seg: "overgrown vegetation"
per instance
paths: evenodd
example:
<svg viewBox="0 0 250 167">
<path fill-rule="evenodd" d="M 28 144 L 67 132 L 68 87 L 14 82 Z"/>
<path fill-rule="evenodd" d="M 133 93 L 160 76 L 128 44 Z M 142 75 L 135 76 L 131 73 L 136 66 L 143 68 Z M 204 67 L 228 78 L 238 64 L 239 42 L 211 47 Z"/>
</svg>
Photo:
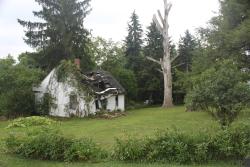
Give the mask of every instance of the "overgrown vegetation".
<svg viewBox="0 0 250 167">
<path fill-rule="evenodd" d="M 224 61 L 216 64 L 212 67 L 208 69 L 203 72 L 198 76 L 189 77 L 190 83 L 191 83 L 190 88 L 186 97 L 186 103 L 188 110 L 194 111 L 195 110 L 204 110 L 209 112 L 216 118 L 217 118 L 222 126 L 226 126 L 230 125 L 239 114 L 242 109 L 246 108 L 250 101 L 250 87 L 245 80 L 245 73 L 239 70 L 237 66 L 234 62 L 229 60 Z"/>
<path fill-rule="evenodd" d="M 210 162 L 208 161 L 231 160 L 239 160 L 243 159 L 249 155 L 250 151 L 250 126 L 248 125 L 240 124 L 240 125 L 216 132 L 215 134 L 211 134 L 203 132 L 193 135 L 184 133 L 177 130 L 169 130 L 166 132 L 159 133 L 156 137 L 152 138 L 141 139 L 131 138 L 131 137 L 125 140 L 123 139 L 118 139 L 115 146 L 114 157 L 119 160 L 124 161 L 128 161 L 161 162 L 176 163 L 185 164 L 196 163 L 200 164 Z"/>
<path fill-rule="evenodd" d="M 36 101 L 36 113 L 40 114 L 38 115 L 42 115 L 44 116 L 49 115 L 51 108 L 57 108 L 57 105 L 54 103 L 55 99 L 50 93 L 45 93 L 41 99 L 39 100 L 41 101 Z"/>
<path fill-rule="evenodd" d="M 17 127 L 23 128 L 27 128 L 35 126 L 52 126 L 58 124 L 58 122 L 48 118 L 36 116 L 31 116 L 33 117 L 19 118 L 12 121 L 11 122 L 8 126 L 7 128 L 19 128 Z"/>
<path fill-rule="evenodd" d="M 41 78 L 43 73 L 40 69 L 33 69 L 21 64 L 15 64 L 15 60 L 10 56 L 5 59 L 0 59 L 0 115 L 3 115 L 7 117 L 14 118 L 20 116 L 35 114 L 35 99 L 34 94 L 32 90 L 32 86 L 38 83 Z"/>
<path fill-rule="evenodd" d="M 94 97 L 94 93 L 89 86 L 86 81 L 86 79 L 81 73 L 80 69 L 78 69 L 76 65 L 70 61 L 63 60 L 60 64 L 56 69 L 55 74 L 55 76 L 54 76 L 58 82 L 62 82 L 66 83 L 70 86 L 77 89 L 74 92 L 75 96 L 76 94 L 78 98 L 83 97 L 83 98 L 85 102 L 86 115 L 88 115 L 90 111 L 90 103 L 93 99 Z"/>
<path fill-rule="evenodd" d="M 28 118 L 23 120 L 23 124 L 28 126 L 12 126 L 13 123 L 9 125 L 9 131 L 10 135 L 5 139 L 6 146 L 8 153 L 16 154 L 26 158 L 40 159 L 43 160 L 76 161 L 98 161 L 105 160 L 108 156 L 108 154 L 116 160 L 134 162 L 159 162 L 185 164 L 205 164 L 212 161 L 241 160 L 250 155 L 250 125 L 241 123 L 225 129 L 221 129 L 215 132 L 202 131 L 194 133 L 187 133 L 177 129 L 169 129 L 166 131 L 160 131 L 155 135 L 147 138 L 139 137 L 134 137 L 131 135 L 127 138 L 117 138 L 115 144 L 113 154 L 110 150 L 107 152 L 102 149 L 90 139 L 84 138 L 77 139 L 72 137 L 65 137 L 63 133 L 59 130 L 57 128 L 54 123 L 49 123 L 42 126 L 36 126 L 41 124 L 41 120 L 52 121 L 49 119 L 44 118 L 34 119 L 30 124 L 30 119 Z"/>
<path fill-rule="evenodd" d="M 50 119 L 39 117 L 31 117 L 27 118 L 15 120 L 8 126 L 10 135 L 5 139 L 7 150 L 10 153 L 16 154 L 26 158 L 38 159 L 43 160 L 49 160 L 72 161 L 97 161 L 107 157 L 106 151 L 104 151 L 91 140 L 86 138 L 78 139 L 71 137 L 65 137 L 55 124 L 57 123 Z"/>
</svg>

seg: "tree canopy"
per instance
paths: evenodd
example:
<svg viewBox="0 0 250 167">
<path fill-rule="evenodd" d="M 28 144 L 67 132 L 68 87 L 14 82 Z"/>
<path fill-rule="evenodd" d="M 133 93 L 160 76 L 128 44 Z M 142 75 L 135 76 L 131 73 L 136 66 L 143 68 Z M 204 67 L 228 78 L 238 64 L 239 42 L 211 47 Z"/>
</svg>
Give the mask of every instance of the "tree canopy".
<svg viewBox="0 0 250 167">
<path fill-rule="evenodd" d="M 88 38 L 89 33 L 84 26 L 84 20 L 91 10 L 89 5 L 90 0 L 85 0 L 81 1 L 73 0 L 67 1 L 69 0 L 35 0 L 42 8 L 42 10 L 33 12 L 34 16 L 41 20 L 40 22 L 25 21 L 20 19 L 18 21 L 25 29 L 25 36 L 24 41 L 30 46 L 36 49 L 38 53 L 36 53 L 31 56 L 39 56 L 35 59 L 39 62 L 39 65 L 45 69 L 51 69 L 55 67 L 61 60 L 66 59 L 71 59 L 77 57 L 88 63 L 83 67 L 87 68 L 92 65 L 88 50 L 89 36 Z"/>
</svg>

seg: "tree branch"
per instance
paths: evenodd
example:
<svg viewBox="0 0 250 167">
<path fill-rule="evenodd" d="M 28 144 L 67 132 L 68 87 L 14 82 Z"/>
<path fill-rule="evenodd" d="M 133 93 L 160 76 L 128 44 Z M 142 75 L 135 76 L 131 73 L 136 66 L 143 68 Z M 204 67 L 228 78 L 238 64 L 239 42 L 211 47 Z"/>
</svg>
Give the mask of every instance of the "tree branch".
<svg viewBox="0 0 250 167">
<path fill-rule="evenodd" d="M 172 5 L 170 2 L 169 4 L 167 0 L 164 0 L 164 4 L 165 8 L 164 6 L 165 10 L 165 15 L 168 15 L 172 7 Z M 166 18 L 165 17 L 165 19 L 166 19 Z"/>
<path fill-rule="evenodd" d="M 175 57 L 171 59 L 171 63 L 172 63 L 180 56 L 179 55 L 175 56 Z"/>
<path fill-rule="evenodd" d="M 147 59 L 160 65 L 162 65 L 161 61 L 159 61 L 151 57 L 147 56 L 146 57 Z"/>
<path fill-rule="evenodd" d="M 168 2 L 166 1 L 168 0 L 163 0 L 164 2 L 165 9 L 167 9 Z"/>
<path fill-rule="evenodd" d="M 160 23 L 159 23 L 155 14 L 153 16 L 153 20 L 156 25 L 157 29 L 159 30 L 162 35 L 163 33 L 163 28 Z"/>
<path fill-rule="evenodd" d="M 181 63 L 179 64 L 171 67 L 174 68 L 175 68 L 185 64 L 186 63 Z"/>
<path fill-rule="evenodd" d="M 156 69 L 157 71 L 163 74 L 163 71 L 160 69 Z"/>
<path fill-rule="evenodd" d="M 164 23 L 165 25 L 164 20 L 159 9 L 158 11 L 157 9 L 158 15 L 162 23 L 162 24 L 164 28 Z"/>
<path fill-rule="evenodd" d="M 167 12 L 169 13 L 172 7 L 172 6 L 171 2 L 170 4 L 168 4 Z"/>
</svg>

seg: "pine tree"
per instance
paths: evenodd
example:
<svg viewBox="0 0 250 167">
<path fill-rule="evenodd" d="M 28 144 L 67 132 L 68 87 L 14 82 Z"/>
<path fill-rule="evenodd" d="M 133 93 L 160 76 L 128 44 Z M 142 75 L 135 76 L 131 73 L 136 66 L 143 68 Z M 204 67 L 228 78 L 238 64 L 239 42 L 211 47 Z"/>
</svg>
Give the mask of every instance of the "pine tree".
<svg viewBox="0 0 250 167">
<path fill-rule="evenodd" d="M 149 63 L 147 59 L 144 58 L 142 62 L 143 67 L 144 67 L 139 78 L 139 85 L 140 85 L 139 89 L 139 93 L 140 99 L 144 101 L 147 100 L 153 100 L 150 102 L 156 103 L 158 104 L 162 102 L 163 98 L 163 78 L 158 65 L 153 63 Z M 146 40 L 145 46 L 143 50 L 143 55 L 146 57 L 150 56 L 151 57 L 156 59 L 160 59 L 162 57 L 163 53 L 163 48 L 162 44 L 163 38 L 161 34 L 158 30 L 155 23 L 153 21 L 148 28 L 148 33 L 147 31 L 145 42 Z"/>
<path fill-rule="evenodd" d="M 63 59 L 71 59 L 75 57 L 81 58 L 85 61 L 85 66 L 92 62 L 88 56 L 88 37 L 89 33 L 84 27 L 84 21 L 85 17 L 89 14 L 90 10 L 90 0 L 76 1 L 78 0 L 35 0 L 41 7 L 42 5 L 42 10 L 33 12 L 34 16 L 42 20 L 41 22 L 36 22 L 26 21 L 18 19 L 18 21 L 25 29 L 25 37 L 24 41 L 29 45 L 39 51 L 39 52 L 33 55 L 40 57 L 36 58 L 45 69 L 49 69 L 53 68 Z"/>
<path fill-rule="evenodd" d="M 139 24 L 139 19 L 138 15 L 137 15 L 134 10 L 130 19 L 131 19 L 128 25 L 128 35 L 125 40 L 125 45 L 126 49 L 125 54 L 127 59 L 127 63 L 126 67 L 131 70 L 134 71 L 135 74 L 138 74 L 139 69 L 140 71 L 140 67 L 142 56 L 141 58 L 142 46 L 143 42 L 142 39 L 142 35 L 143 31 L 140 22 Z"/>
<path fill-rule="evenodd" d="M 179 66 L 178 69 L 182 71 L 189 72 L 191 69 L 192 58 L 194 53 L 193 53 L 196 48 L 196 42 L 194 38 L 190 33 L 188 30 L 187 30 L 184 37 L 181 37 L 180 42 L 179 40 L 178 55 L 179 55 L 176 61 L 176 62 Z"/>
</svg>

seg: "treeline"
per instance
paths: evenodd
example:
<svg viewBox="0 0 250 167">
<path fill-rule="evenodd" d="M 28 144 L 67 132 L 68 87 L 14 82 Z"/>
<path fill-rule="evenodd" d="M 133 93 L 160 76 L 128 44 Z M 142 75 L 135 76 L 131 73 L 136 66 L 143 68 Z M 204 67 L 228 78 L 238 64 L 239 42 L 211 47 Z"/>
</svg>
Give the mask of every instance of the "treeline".
<svg viewBox="0 0 250 167">
<path fill-rule="evenodd" d="M 100 37 L 93 38 L 90 33 L 84 26 L 84 20 L 91 10 L 90 7 L 90 0 L 76 1 L 78 0 L 55 0 L 53 4 L 48 0 L 36 0 L 44 8 L 40 11 L 34 12 L 35 16 L 45 21 L 41 22 L 35 22 L 20 20 L 17 21 L 25 28 L 25 42 L 30 46 L 36 49 L 36 52 L 30 53 L 24 53 L 19 56 L 19 64 L 14 63 L 12 58 L 0 59 L 0 89 L 4 89 L 0 93 L 0 114 L 11 112 L 22 114 L 34 112 L 33 106 L 28 107 L 24 104 L 31 104 L 32 101 L 22 101 L 32 99 L 32 85 L 39 82 L 42 78 L 63 60 L 72 60 L 75 58 L 81 58 L 81 71 L 89 71 L 95 69 L 102 69 L 111 72 L 120 82 L 125 88 L 127 92 L 127 106 L 134 106 L 138 103 L 161 104 L 163 99 L 163 79 L 161 71 L 157 64 L 152 63 L 145 58 L 149 56 L 159 60 L 163 54 L 162 37 L 153 21 L 148 27 L 146 32 L 143 32 L 138 15 L 134 11 L 129 19 L 127 35 L 123 42 L 119 43 L 104 39 Z M 188 30 L 185 33 L 180 39 L 177 45 L 171 42 L 171 56 L 178 56 L 173 66 L 173 99 L 175 104 L 181 104 L 186 103 L 187 109 L 191 111 L 199 109 L 220 108 L 224 110 L 230 110 L 234 111 L 233 117 L 235 117 L 244 104 L 250 99 L 247 95 L 249 90 L 245 82 L 249 79 L 250 57 L 250 2 L 247 0 L 225 0 L 220 2 L 220 10 L 217 16 L 213 17 L 210 21 L 207 27 L 198 29 L 197 33 L 192 35 Z M 213 115 L 220 117 L 216 110 Z M 33 79 L 25 76 L 35 76 Z M 229 122 L 233 118 L 226 118 Z M 30 91 L 28 96 L 25 90 Z M 20 70 L 17 68 L 23 68 L 26 70 Z M 26 80 L 30 81 L 26 85 Z M 16 104 L 17 108 L 13 109 Z M 24 99 L 23 96 L 28 97 Z"/>
</svg>

